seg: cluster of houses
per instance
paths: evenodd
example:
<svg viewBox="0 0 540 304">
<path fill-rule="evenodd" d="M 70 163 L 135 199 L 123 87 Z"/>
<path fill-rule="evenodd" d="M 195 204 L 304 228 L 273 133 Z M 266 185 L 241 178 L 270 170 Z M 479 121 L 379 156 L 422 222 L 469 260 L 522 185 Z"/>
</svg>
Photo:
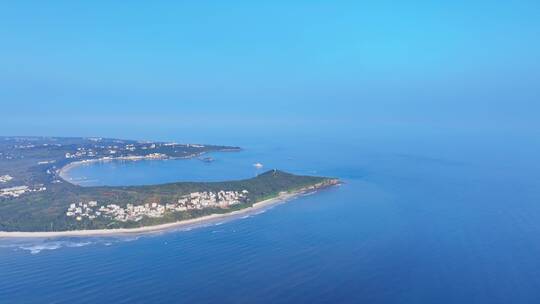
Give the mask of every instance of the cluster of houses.
<svg viewBox="0 0 540 304">
<path fill-rule="evenodd" d="M 96 156 L 96 152 L 95 152 L 91 150 L 86 150 L 83 148 L 78 148 L 78 151 L 73 153 L 68 153 L 70 152 L 65 153 L 65 158 L 70 159 L 76 158 L 80 158 L 84 156 L 92 157 Z"/>
<path fill-rule="evenodd" d="M 159 153 L 153 153 L 145 155 L 133 156 L 127 156 L 119 157 L 115 156 L 124 154 L 128 151 L 135 151 L 137 147 L 132 144 L 128 144 L 124 148 L 117 146 L 100 146 L 97 148 L 105 150 L 100 152 L 93 150 L 89 148 L 77 148 L 77 152 L 69 152 L 65 153 L 65 159 L 72 159 L 88 157 L 97 157 L 102 156 L 101 160 L 118 159 L 131 159 L 135 160 L 142 159 L 162 159 L 167 158 L 167 155 Z M 149 149 L 155 149 L 157 144 L 152 144 L 149 146 L 143 146 L 140 148 L 144 150 Z"/>
<path fill-rule="evenodd" d="M 76 151 L 70 152 L 66 152 L 64 156 L 67 159 L 86 159 L 84 158 L 96 159 L 105 161 L 110 160 L 130 160 L 153 159 L 165 159 L 170 157 L 168 155 L 160 153 L 149 153 L 149 150 L 158 149 L 162 147 L 174 147 L 181 144 L 178 144 L 173 142 L 169 143 L 160 143 L 144 142 L 124 144 L 120 142 L 116 145 L 94 145 L 91 147 L 79 147 Z M 202 148 L 206 147 L 203 145 L 191 144 L 187 144 L 186 147 Z M 91 138 L 90 141 L 99 142 L 101 138 Z M 142 152 L 136 153 L 139 155 L 133 155 L 135 150 L 148 150 Z"/>
<path fill-rule="evenodd" d="M 139 156 L 139 155 L 122 156 L 116 157 L 107 156 L 96 159 L 89 159 L 81 160 L 80 163 L 89 163 L 97 161 L 105 162 L 117 160 L 132 161 L 136 161 L 148 159 L 156 160 L 157 159 L 165 159 L 169 158 L 166 154 L 158 153 L 151 153 L 151 154 Z"/>
<path fill-rule="evenodd" d="M 0 176 L 0 183 L 6 183 L 12 180 L 13 178 L 12 176 L 8 175 L 4 175 Z"/>
<path fill-rule="evenodd" d="M 152 159 L 165 159 L 169 158 L 168 155 L 161 153 L 153 153 L 145 155 L 140 155 L 132 156 L 134 155 L 116 158 L 116 159 L 125 160 L 133 160 Z"/>
<path fill-rule="evenodd" d="M 33 192 L 37 192 L 44 191 L 47 189 L 43 185 L 39 185 L 39 186 L 32 188 L 31 188 L 27 186 L 21 186 L 6 188 L 0 189 L 0 197 L 7 197 L 16 198 L 26 193 Z"/>
<path fill-rule="evenodd" d="M 66 213 L 66 216 L 70 217 L 74 217 L 78 220 L 80 221 L 84 217 L 86 217 L 90 219 L 94 219 L 99 216 L 101 216 L 101 212 L 96 210 L 98 204 L 97 201 L 90 201 L 86 203 L 80 202 L 78 204 L 72 203 L 69 207 Z"/>
<path fill-rule="evenodd" d="M 180 197 L 177 202 L 164 204 L 154 203 L 148 203 L 140 205 L 128 204 L 124 207 L 114 204 L 103 205 L 99 206 L 97 201 L 90 201 L 86 203 L 81 202 L 71 204 L 66 212 L 66 216 L 81 221 L 85 218 L 91 220 L 101 217 L 112 219 L 123 222 L 132 221 L 141 221 L 144 217 L 157 218 L 163 217 L 168 212 L 179 212 L 191 210 L 199 210 L 207 208 L 221 208 L 225 209 L 230 207 L 247 201 L 248 190 L 241 191 L 196 192 Z"/>
<path fill-rule="evenodd" d="M 216 208 L 227 208 L 233 205 L 239 204 L 247 200 L 247 196 L 249 192 L 246 190 L 240 191 L 222 191 L 224 190 L 216 192 L 195 192 L 188 195 L 184 196 L 178 200 L 177 204 L 167 204 L 167 208 L 178 208 L 186 210 L 193 209 Z"/>
</svg>

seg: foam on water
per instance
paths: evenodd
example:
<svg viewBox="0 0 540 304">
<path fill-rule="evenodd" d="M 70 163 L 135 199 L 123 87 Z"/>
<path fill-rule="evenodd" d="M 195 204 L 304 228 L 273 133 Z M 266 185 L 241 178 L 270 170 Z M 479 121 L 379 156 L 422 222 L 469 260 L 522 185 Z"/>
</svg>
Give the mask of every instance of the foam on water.
<svg viewBox="0 0 540 304">
<path fill-rule="evenodd" d="M 130 242 L 139 239 L 139 236 L 127 236 L 125 237 L 91 237 L 69 238 L 62 237 L 56 238 L 42 238 L 20 239 L 6 239 L 0 240 L 0 248 L 9 249 L 16 251 L 26 251 L 33 255 L 38 254 L 44 251 L 52 251 L 64 248 L 78 248 L 93 245 L 101 245 L 110 246 L 116 243 L 123 242 Z"/>
</svg>

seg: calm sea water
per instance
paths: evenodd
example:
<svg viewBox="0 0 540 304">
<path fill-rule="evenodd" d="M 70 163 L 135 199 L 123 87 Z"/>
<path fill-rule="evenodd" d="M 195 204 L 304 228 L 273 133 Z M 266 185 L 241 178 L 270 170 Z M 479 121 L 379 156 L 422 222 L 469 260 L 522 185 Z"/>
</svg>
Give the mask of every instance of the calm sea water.
<svg viewBox="0 0 540 304">
<path fill-rule="evenodd" d="M 511 147 L 498 142 L 477 143 L 445 139 L 440 144 L 418 141 L 385 143 L 336 141 L 320 146 L 319 141 L 243 142 L 244 151 L 239 153 L 215 153 L 216 161 L 210 164 L 195 160 L 106 163 L 76 168 L 70 172 L 72 179 L 84 185 L 118 185 L 171 182 L 177 180 L 214 180 L 247 178 L 258 174 L 252 163 L 262 162 L 267 170 L 276 167 L 296 173 L 335 176 L 344 179 L 345 185 L 303 197 L 250 216 L 190 229 L 133 237 L 71 238 L 24 240 L 0 240 L 0 303 L 341 303 L 538 303 L 540 299 L 540 194 L 539 162 L 534 151 L 518 145 Z"/>
</svg>

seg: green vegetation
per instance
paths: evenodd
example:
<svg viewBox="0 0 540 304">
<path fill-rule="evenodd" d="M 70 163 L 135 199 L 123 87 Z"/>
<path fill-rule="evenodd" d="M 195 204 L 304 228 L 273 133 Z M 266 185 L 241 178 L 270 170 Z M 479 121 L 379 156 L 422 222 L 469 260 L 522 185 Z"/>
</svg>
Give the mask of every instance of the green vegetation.
<svg viewBox="0 0 540 304">
<path fill-rule="evenodd" d="M 336 180 L 320 177 L 294 175 L 276 170 L 272 170 L 250 179 L 234 181 L 216 182 L 184 182 L 146 186 L 104 187 L 83 187 L 63 181 L 58 175 L 59 168 L 74 161 L 108 157 L 112 154 L 116 157 L 128 157 L 153 155 L 157 153 L 167 158 L 195 156 L 206 152 L 240 150 L 236 147 L 169 144 L 165 143 L 144 143 L 111 139 L 55 138 L 0 138 L 0 175 L 11 175 L 13 179 L 0 184 L 0 188 L 19 186 L 27 186 L 30 190 L 18 196 L 0 196 L 0 231 L 59 231 L 89 229 L 129 228 L 160 224 L 198 217 L 215 213 L 224 213 L 248 207 L 259 201 L 276 196 L 281 192 L 316 187 L 322 187 L 336 183 Z M 128 204 L 139 205 L 149 203 L 165 204 L 178 201 L 182 196 L 195 192 L 217 192 L 222 191 L 248 191 L 247 199 L 241 203 L 226 209 L 210 208 L 177 212 L 167 212 L 164 216 L 157 218 L 145 217 L 141 220 L 121 222 L 106 218 L 85 219 L 79 220 L 66 216 L 66 210 L 70 204 L 81 202 L 96 201 L 102 204 L 113 204 L 124 207 Z"/>
</svg>

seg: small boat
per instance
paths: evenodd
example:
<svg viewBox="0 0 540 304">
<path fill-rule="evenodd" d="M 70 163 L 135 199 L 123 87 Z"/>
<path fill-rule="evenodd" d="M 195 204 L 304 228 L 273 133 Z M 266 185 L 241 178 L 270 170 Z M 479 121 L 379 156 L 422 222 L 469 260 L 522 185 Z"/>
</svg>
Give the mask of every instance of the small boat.
<svg viewBox="0 0 540 304">
<path fill-rule="evenodd" d="M 254 166 L 255 167 L 258 169 L 261 169 L 263 166 L 263 164 L 259 163 L 255 163 Z"/>
</svg>

